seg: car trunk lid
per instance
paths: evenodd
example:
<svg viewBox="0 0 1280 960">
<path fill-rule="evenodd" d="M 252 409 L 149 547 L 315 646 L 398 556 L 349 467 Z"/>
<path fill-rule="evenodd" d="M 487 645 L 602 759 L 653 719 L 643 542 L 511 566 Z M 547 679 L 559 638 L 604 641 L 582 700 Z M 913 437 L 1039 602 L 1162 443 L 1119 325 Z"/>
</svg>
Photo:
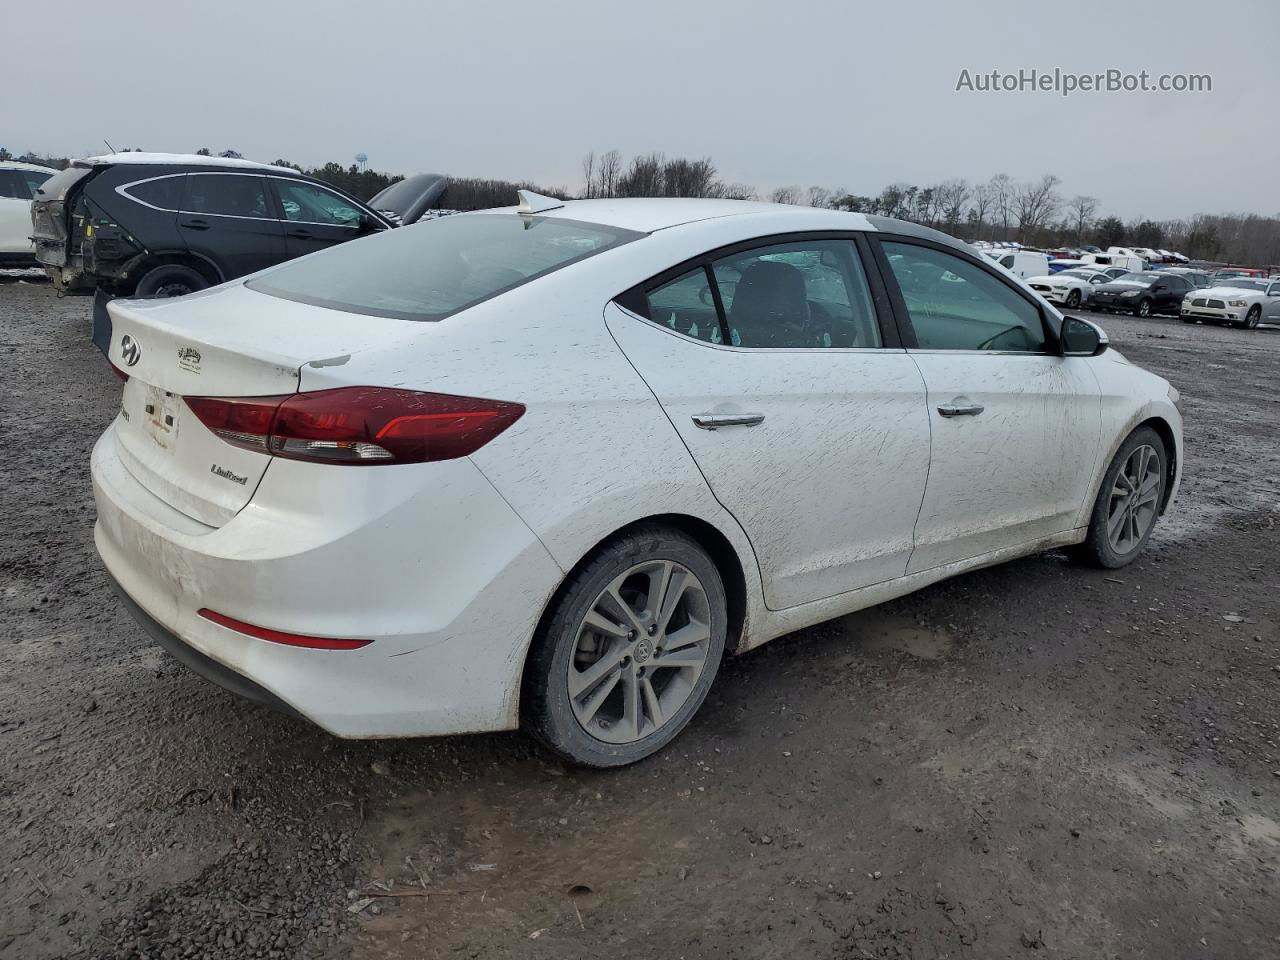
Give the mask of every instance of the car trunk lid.
<svg viewBox="0 0 1280 960">
<path fill-rule="evenodd" d="M 127 375 L 119 418 L 114 425 L 125 467 L 149 491 L 174 508 L 206 525 L 220 527 L 248 503 L 272 459 L 266 454 L 228 444 L 205 426 L 185 402 L 186 397 L 252 397 L 288 395 L 298 390 L 301 369 L 305 364 L 342 365 L 355 353 L 390 336 L 408 335 L 415 325 L 404 321 L 357 316 L 255 293 L 238 284 L 170 300 L 116 300 L 107 306 L 113 325 L 107 357 L 116 369 Z"/>
</svg>

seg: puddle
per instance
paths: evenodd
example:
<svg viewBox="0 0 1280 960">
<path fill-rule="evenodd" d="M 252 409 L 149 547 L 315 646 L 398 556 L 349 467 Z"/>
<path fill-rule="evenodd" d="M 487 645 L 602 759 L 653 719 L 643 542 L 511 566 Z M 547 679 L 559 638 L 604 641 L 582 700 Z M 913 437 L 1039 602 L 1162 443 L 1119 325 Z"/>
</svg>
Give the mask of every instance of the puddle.
<svg viewBox="0 0 1280 960">
<path fill-rule="evenodd" d="M 873 608 L 840 618 L 835 624 L 841 633 L 870 653 L 902 653 L 925 660 L 935 660 L 952 654 L 956 641 L 945 631 L 923 627 L 910 618 L 886 613 Z"/>
</svg>

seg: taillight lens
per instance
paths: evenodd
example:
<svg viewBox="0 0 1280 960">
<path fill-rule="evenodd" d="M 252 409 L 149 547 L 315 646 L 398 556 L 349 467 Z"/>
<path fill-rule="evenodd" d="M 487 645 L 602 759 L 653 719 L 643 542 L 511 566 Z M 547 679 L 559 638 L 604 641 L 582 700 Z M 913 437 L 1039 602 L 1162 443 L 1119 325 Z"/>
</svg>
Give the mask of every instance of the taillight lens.
<svg viewBox="0 0 1280 960">
<path fill-rule="evenodd" d="M 130 378 L 129 374 L 113 364 L 109 363 L 109 365 L 114 375 L 122 381 L 127 382 Z"/>
<path fill-rule="evenodd" d="M 187 397 L 186 404 L 210 430 L 229 443 L 284 458 L 349 465 L 365 465 L 430 462 L 466 457 L 500 434 L 524 414 L 524 405 L 501 401 L 379 387 L 347 387 L 292 395 L 242 398 Z"/>
</svg>

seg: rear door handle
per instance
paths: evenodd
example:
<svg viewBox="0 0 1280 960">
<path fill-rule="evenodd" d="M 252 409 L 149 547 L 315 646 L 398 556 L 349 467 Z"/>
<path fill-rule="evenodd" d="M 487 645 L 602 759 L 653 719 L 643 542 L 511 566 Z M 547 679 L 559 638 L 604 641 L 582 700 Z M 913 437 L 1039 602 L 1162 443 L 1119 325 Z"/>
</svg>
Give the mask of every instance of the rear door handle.
<svg viewBox="0 0 1280 960">
<path fill-rule="evenodd" d="M 312 232 L 308 230 L 299 228 L 291 231 L 287 235 L 293 238 L 304 239 L 308 239 L 313 236 Z"/>
<path fill-rule="evenodd" d="M 765 414 L 703 414 L 693 416 L 692 420 L 697 427 L 708 430 L 714 430 L 721 427 L 736 426 L 754 426 L 764 422 Z"/>
<path fill-rule="evenodd" d="M 938 405 L 937 409 L 940 415 L 948 418 L 962 416 L 975 416 L 980 414 L 985 410 L 984 406 L 980 404 L 967 403 L 963 404 L 953 403 L 949 404 Z"/>
<path fill-rule="evenodd" d="M 196 218 L 181 220 L 180 225 L 185 228 L 195 230 L 205 230 L 209 228 L 209 223 L 207 220 Z"/>
</svg>

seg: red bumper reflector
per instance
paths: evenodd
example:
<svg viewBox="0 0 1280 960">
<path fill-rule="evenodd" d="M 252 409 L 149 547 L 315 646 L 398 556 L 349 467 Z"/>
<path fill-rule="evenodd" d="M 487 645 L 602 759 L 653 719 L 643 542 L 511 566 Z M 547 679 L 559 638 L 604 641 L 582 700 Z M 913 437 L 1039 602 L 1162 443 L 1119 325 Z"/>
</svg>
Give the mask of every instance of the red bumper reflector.
<svg viewBox="0 0 1280 960">
<path fill-rule="evenodd" d="M 310 636 L 293 634 L 253 625 L 228 617 L 206 608 L 198 610 L 198 615 L 212 622 L 231 630 L 266 641 L 297 647 L 327 650 L 349 650 L 361 648 L 373 641 L 366 639 L 341 639 Z"/>
</svg>

